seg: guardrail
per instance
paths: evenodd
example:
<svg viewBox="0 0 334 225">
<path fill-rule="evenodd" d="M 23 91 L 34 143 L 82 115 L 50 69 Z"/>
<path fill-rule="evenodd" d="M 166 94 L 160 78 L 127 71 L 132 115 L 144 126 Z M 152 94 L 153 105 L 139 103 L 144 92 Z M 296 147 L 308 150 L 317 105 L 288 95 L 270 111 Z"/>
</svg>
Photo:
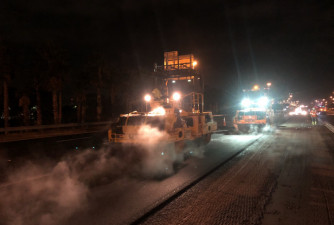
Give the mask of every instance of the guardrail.
<svg viewBox="0 0 334 225">
<path fill-rule="evenodd" d="M 85 129 L 95 127 L 104 126 L 108 127 L 111 123 L 111 121 L 105 122 L 106 121 L 102 122 L 82 123 L 58 124 L 54 125 L 47 125 L 31 126 L 11 127 L 4 128 L 0 128 L 0 134 L 19 133 L 21 133 L 31 131 L 41 131 L 62 129 L 67 128 L 74 128 L 72 129 L 79 128 L 83 128 Z"/>
</svg>

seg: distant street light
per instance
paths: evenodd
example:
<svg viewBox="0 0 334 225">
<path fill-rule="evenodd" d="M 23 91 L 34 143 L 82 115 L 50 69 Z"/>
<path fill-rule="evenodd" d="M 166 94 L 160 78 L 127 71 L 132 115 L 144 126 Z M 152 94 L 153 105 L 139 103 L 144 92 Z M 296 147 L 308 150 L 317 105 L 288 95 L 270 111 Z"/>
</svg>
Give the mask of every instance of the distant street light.
<svg viewBox="0 0 334 225">
<path fill-rule="evenodd" d="M 146 105 L 146 113 L 147 111 L 147 106 L 148 102 L 152 101 L 151 100 L 151 95 L 147 94 L 144 96 L 144 98 Z"/>
<path fill-rule="evenodd" d="M 260 86 L 259 88 L 259 85 L 254 85 L 252 89 L 252 91 L 256 91 L 259 90 Z"/>
<path fill-rule="evenodd" d="M 267 82 L 266 86 L 267 84 L 267 93 L 269 96 L 270 88 L 272 84 L 271 82 Z"/>
</svg>

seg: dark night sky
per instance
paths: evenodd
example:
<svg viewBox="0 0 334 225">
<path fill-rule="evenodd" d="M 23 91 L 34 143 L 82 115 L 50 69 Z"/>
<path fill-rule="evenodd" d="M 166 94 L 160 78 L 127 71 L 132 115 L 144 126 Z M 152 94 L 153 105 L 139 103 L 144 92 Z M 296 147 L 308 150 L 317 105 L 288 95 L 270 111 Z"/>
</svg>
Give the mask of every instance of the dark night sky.
<svg viewBox="0 0 334 225">
<path fill-rule="evenodd" d="M 129 59 L 129 65 L 144 71 L 152 70 L 154 63 L 162 64 L 164 50 L 178 50 L 182 53 L 193 53 L 199 60 L 199 65 L 206 79 L 207 84 L 213 87 L 221 88 L 222 94 L 232 96 L 240 90 L 256 82 L 263 83 L 271 81 L 278 94 L 286 94 L 290 91 L 298 92 L 302 97 L 326 97 L 334 88 L 333 67 L 334 51 L 334 1 L 239 1 L 235 0 L 225 1 L 204 1 L 197 3 L 193 1 L 134 1 L 109 1 L 85 0 L 69 2 L 61 0 L 38 0 L 26 1 L 11 0 L 0 3 L 0 35 L 23 48 L 34 46 L 47 39 L 54 39 L 66 44 L 73 55 L 78 55 L 77 60 L 88 51 L 98 49 L 117 61 Z M 73 65 L 80 62 L 73 60 Z"/>
</svg>

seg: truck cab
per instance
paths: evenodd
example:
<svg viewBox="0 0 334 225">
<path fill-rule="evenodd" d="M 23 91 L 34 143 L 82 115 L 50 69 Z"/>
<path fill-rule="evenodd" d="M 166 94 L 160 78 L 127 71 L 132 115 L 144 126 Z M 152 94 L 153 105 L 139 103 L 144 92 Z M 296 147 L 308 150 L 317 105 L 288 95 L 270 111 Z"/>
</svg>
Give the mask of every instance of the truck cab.
<svg viewBox="0 0 334 225">
<path fill-rule="evenodd" d="M 253 129 L 260 130 L 271 123 L 271 119 L 272 115 L 271 110 L 255 108 L 250 108 L 252 109 L 237 110 L 235 116 L 233 120 L 234 126 L 237 131 L 243 132 L 247 132 Z"/>
</svg>

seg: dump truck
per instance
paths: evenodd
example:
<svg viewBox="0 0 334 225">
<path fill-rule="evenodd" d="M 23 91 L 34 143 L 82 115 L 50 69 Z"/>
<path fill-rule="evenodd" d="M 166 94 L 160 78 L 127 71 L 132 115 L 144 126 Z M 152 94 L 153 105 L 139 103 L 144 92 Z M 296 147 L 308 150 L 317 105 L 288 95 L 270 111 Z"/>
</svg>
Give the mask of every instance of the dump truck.
<svg viewBox="0 0 334 225">
<path fill-rule="evenodd" d="M 268 89 L 261 89 L 258 85 L 254 85 L 254 87 L 250 90 L 244 90 L 243 97 L 241 104 L 241 109 L 237 110 L 235 115 L 233 119 L 234 126 L 237 132 L 245 133 L 262 131 L 266 127 L 270 126 L 274 120 L 274 112 L 271 106 L 271 101 L 268 94 Z"/>
</svg>

